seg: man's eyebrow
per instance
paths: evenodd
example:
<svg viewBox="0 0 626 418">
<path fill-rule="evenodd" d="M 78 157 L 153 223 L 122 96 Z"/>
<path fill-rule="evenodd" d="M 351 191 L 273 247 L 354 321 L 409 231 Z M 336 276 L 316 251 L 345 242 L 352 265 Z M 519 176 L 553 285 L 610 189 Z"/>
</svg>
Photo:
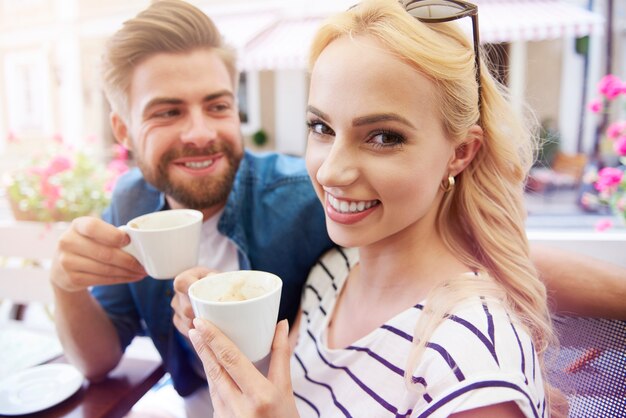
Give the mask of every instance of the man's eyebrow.
<svg viewBox="0 0 626 418">
<path fill-rule="evenodd" d="M 393 121 L 398 122 L 407 126 L 414 129 L 414 125 L 407 119 L 400 115 L 395 113 L 381 113 L 379 114 L 374 114 L 360 117 L 353 119 L 352 125 L 356 127 L 385 121 Z"/>
<path fill-rule="evenodd" d="M 179 105 L 185 102 L 181 99 L 173 97 L 156 97 L 147 102 L 143 109 L 144 114 L 151 108 L 155 106 L 162 105 Z M 234 95 L 231 91 L 227 90 L 222 90 L 214 93 L 209 94 L 202 98 L 203 102 L 207 102 L 224 97 L 228 97 L 234 100 Z"/>
</svg>

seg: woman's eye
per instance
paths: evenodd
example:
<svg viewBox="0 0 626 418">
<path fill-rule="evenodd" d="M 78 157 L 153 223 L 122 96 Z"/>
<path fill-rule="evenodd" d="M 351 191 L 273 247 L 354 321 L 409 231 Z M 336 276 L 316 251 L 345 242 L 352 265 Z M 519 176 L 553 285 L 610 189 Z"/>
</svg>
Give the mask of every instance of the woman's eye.
<svg viewBox="0 0 626 418">
<path fill-rule="evenodd" d="M 332 130 L 325 123 L 317 121 L 313 121 L 315 122 L 309 122 L 308 125 L 310 131 L 317 134 L 322 135 L 332 135 L 334 134 Z"/>
<path fill-rule="evenodd" d="M 406 142 L 405 138 L 401 135 L 393 132 L 383 131 L 385 132 L 379 132 L 371 136 L 370 140 L 368 142 L 378 147 L 390 147 L 399 146 Z"/>
</svg>

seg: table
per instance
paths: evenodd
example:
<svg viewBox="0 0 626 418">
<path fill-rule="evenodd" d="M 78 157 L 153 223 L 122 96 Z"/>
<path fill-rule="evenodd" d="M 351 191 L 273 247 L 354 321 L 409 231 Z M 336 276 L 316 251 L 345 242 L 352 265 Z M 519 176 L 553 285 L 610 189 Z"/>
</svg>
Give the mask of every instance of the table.
<svg viewBox="0 0 626 418">
<path fill-rule="evenodd" d="M 123 417 L 144 394 L 163 376 L 165 372 L 160 362 L 155 360 L 127 356 L 123 356 L 122 361 L 109 375 L 105 380 L 97 383 L 91 383 L 85 380 L 82 387 L 73 395 L 61 403 L 43 411 L 21 416 L 26 417 L 49 418 L 65 417 L 112 418 Z M 49 363 L 67 363 L 66 359 L 62 356 Z"/>
</svg>

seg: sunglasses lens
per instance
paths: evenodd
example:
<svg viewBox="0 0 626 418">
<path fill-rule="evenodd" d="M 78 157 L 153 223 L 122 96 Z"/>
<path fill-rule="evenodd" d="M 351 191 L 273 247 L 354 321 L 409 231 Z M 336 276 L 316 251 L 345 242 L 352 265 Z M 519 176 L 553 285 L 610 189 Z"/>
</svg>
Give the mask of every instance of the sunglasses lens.
<svg viewBox="0 0 626 418">
<path fill-rule="evenodd" d="M 435 2 L 428 1 L 420 2 L 419 1 L 408 5 L 406 7 L 407 12 L 417 19 L 422 19 L 426 20 L 431 19 L 452 19 L 466 11 L 464 7 L 453 3 Z"/>
</svg>

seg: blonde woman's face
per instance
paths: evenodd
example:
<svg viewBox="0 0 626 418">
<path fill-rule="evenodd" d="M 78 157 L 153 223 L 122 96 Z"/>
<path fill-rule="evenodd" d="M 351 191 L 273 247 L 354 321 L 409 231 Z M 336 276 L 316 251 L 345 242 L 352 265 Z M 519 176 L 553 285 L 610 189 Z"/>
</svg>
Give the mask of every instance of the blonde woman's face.
<svg viewBox="0 0 626 418">
<path fill-rule="evenodd" d="M 386 52 L 382 45 L 369 37 L 358 37 L 352 40 L 343 37 L 334 41 L 322 52 L 312 71 L 307 117 L 309 129 L 306 157 L 307 167 L 317 193 L 325 209 L 328 230 L 333 241 L 343 246 L 362 247 L 414 236 L 423 237 L 434 232 L 435 215 L 443 194 L 440 187 L 440 182 L 448 177 L 450 163 L 454 158 L 454 147 L 445 135 L 438 114 L 435 85 L 420 73 Z"/>
</svg>

